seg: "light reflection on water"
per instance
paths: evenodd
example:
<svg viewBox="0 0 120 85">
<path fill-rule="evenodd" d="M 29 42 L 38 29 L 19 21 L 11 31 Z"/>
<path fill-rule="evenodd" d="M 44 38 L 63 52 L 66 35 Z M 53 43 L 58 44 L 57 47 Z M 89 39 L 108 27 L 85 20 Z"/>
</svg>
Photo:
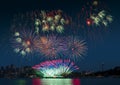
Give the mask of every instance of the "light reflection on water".
<svg viewBox="0 0 120 85">
<path fill-rule="evenodd" d="M 37 79 L 33 79 L 25 78 L 19 79 L 21 78 L 16 79 L 12 79 L 0 78 L 0 85 L 120 85 L 120 78 L 88 78 L 76 79 L 72 79 L 58 78 L 53 78 L 49 79 L 51 78 Z"/>
<path fill-rule="evenodd" d="M 24 78 L 26 79 L 0 79 L 0 85 L 82 85 L 80 83 L 80 79 L 72 79 L 58 78 L 48 78 L 38 79 L 40 78 L 36 79 L 38 78 L 34 79 L 28 79 Z"/>
<path fill-rule="evenodd" d="M 32 79 L 32 85 L 80 85 L 80 80 L 78 79 Z"/>
</svg>

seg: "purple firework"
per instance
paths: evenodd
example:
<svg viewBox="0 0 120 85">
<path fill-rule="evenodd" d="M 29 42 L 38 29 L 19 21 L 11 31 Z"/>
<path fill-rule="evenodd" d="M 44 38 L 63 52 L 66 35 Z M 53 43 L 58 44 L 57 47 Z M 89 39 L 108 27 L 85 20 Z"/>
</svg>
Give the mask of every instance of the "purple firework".
<svg viewBox="0 0 120 85">
<path fill-rule="evenodd" d="M 40 39 L 36 41 L 36 44 L 35 44 L 41 54 L 49 58 L 56 58 L 60 56 L 61 56 L 62 53 L 61 52 L 64 46 L 63 44 L 65 43 L 62 43 L 62 38 L 59 37 L 59 38 L 56 36 L 52 35 L 50 36 L 44 36 L 40 37 Z"/>
<path fill-rule="evenodd" d="M 87 47 L 85 41 L 83 40 L 79 40 L 78 38 L 70 36 L 71 37 L 67 37 L 66 46 L 66 48 L 63 53 L 64 55 L 69 57 L 70 58 L 75 59 L 76 58 L 81 57 L 86 54 Z"/>
<path fill-rule="evenodd" d="M 35 71 L 36 69 L 36 73 L 44 77 L 61 77 L 65 76 L 69 74 L 75 70 L 79 69 L 74 63 L 74 62 L 69 61 L 71 60 L 65 60 L 60 59 L 56 60 L 46 61 L 32 67 Z"/>
</svg>

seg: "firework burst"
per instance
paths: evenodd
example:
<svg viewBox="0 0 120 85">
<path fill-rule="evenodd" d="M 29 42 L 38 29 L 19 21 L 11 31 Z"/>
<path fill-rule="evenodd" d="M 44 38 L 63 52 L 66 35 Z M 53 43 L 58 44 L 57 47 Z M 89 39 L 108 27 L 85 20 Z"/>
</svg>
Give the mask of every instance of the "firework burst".
<svg viewBox="0 0 120 85">
<path fill-rule="evenodd" d="M 20 53 L 22 56 L 26 56 L 27 54 L 32 53 L 35 51 L 35 46 L 34 42 L 35 42 L 37 38 L 35 34 L 31 31 L 26 30 L 28 31 L 24 30 L 22 31 L 15 31 L 13 37 L 12 41 L 14 50 L 16 53 Z"/>
<path fill-rule="evenodd" d="M 70 20 L 68 16 L 65 15 L 67 14 L 64 14 L 62 10 L 55 10 L 53 11 L 48 11 L 50 12 L 46 11 L 42 11 L 41 10 L 40 17 L 36 18 L 35 23 L 36 32 L 39 33 L 39 28 L 42 28 L 43 33 L 44 32 L 55 31 L 59 33 L 63 33 L 65 26 L 69 24 L 70 22 Z"/>
<path fill-rule="evenodd" d="M 100 24 L 101 24 L 106 27 L 107 26 L 109 26 L 107 25 L 113 21 L 113 20 L 111 15 L 109 14 L 104 10 L 101 11 L 96 15 L 97 14 L 93 14 L 89 17 L 93 20 L 93 24 L 97 25 L 95 26 L 100 26 Z"/>
<path fill-rule="evenodd" d="M 64 50 L 64 54 L 65 56 L 69 56 L 69 58 L 76 59 L 76 58 L 84 56 L 86 53 L 87 48 L 86 44 L 84 40 L 79 40 L 78 38 L 74 37 L 68 37 L 67 40 L 66 45 L 66 49 Z"/>
<path fill-rule="evenodd" d="M 105 4 L 99 1 L 95 0 L 89 2 L 87 2 L 86 5 L 83 6 L 81 11 L 78 17 L 80 20 L 78 20 L 78 23 L 81 25 L 79 26 L 83 28 L 87 26 L 93 26 L 91 27 L 98 26 L 104 25 L 105 27 L 108 26 L 108 23 L 111 23 L 113 19 L 112 18 L 112 14 L 111 16 L 108 12 L 107 13 L 108 9 L 105 5 Z"/>
<path fill-rule="evenodd" d="M 60 60 L 56 60 L 46 61 L 32 67 L 36 72 L 37 74 L 43 77 L 61 77 L 66 76 L 75 70 L 80 69 L 72 62 L 69 61 L 71 60 L 64 60 L 58 59 Z"/>
<path fill-rule="evenodd" d="M 21 14 L 19 14 L 15 15 L 13 21 L 12 28 L 19 28 L 23 27 L 25 28 L 29 28 L 33 30 L 34 30 L 35 33 L 38 34 L 41 32 L 48 32 L 52 31 L 50 32 L 56 31 L 58 33 L 63 33 L 65 29 L 66 26 L 69 25 L 70 21 L 70 17 L 68 16 L 64 13 L 63 12 L 62 10 L 45 11 L 42 10 L 36 10 L 34 11 Z"/>
<path fill-rule="evenodd" d="M 81 31 L 82 32 L 78 34 L 80 34 L 84 36 L 86 38 L 93 39 L 91 40 L 96 39 L 99 38 L 97 37 L 101 38 L 102 33 L 106 32 L 106 29 L 103 29 L 108 27 L 111 22 L 112 24 L 113 18 L 112 16 L 109 12 L 109 10 L 107 6 L 103 3 L 97 0 L 94 0 L 86 3 L 85 4 L 80 11 L 80 14 L 79 12 L 76 20 L 76 22 L 78 27 L 76 28 L 79 28 L 79 32 Z M 108 28 L 107 31 L 109 31 Z"/>
<path fill-rule="evenodd" d="M 50 58 L 56 58 L 60 56 L 61 56 L 61 52 L 63 48 L 63 44 L 61 38 L 60 37 L 58 38 L 57 36 L 53 35 L 49 36 L 41 36 L 40 39 L 39 38 L 36 42 L 36 44 L 35 44 L 39 51 L 42 55 L 47 57 Z"/>
</svg>

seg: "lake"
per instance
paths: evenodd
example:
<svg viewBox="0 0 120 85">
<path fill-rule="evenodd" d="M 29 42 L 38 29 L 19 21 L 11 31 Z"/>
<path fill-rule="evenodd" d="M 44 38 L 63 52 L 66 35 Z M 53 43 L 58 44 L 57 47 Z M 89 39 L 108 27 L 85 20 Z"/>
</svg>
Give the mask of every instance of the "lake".
<svg viewBox="0 0 120 85">
<path fill-rule="evenodd" d="M 63 78 L 50 78 L 36 79 L 25 79 L 27 78 L 23 79 L 2 79 L 1 77 L 0 81 L 0 85 L 120 85 L 120 78 L 85 78 L 77 79 L 73 79 L 65 78 L 67 79 Z"/>
</svg>

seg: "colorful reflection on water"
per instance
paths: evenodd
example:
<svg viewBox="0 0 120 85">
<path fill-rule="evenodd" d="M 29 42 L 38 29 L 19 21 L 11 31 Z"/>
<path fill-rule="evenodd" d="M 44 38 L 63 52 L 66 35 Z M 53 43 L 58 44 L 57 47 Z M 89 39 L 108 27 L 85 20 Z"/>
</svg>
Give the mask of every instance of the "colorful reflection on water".
<svg viewBox="0 0 120 85">
<path fill-rule="evenodd" d="M 34 79 L 24 78 L 14 79 L 0 78 L 0 85 L 120 85 L 120 78 L 89 78 L 75 79 L 70 79 L 68 78 L 69 79 L 63 78 L 53 78 L 49 79 L 51 78 L 38 79 Z"/>
<path fill-rule="evenodd" d="M 81 85 L 80 79 L 75 79 L 61 78 L 45 78 L 41 79 L 37 78 L 35 79 L 23 78 L 21 79 L 0 79 L 0 85 Z"/>
<path fill-rule="evenodd" d="M 32 85 L 82 85 L 80 83 L 80 79 L 32 79 Z"/>
</svg>

